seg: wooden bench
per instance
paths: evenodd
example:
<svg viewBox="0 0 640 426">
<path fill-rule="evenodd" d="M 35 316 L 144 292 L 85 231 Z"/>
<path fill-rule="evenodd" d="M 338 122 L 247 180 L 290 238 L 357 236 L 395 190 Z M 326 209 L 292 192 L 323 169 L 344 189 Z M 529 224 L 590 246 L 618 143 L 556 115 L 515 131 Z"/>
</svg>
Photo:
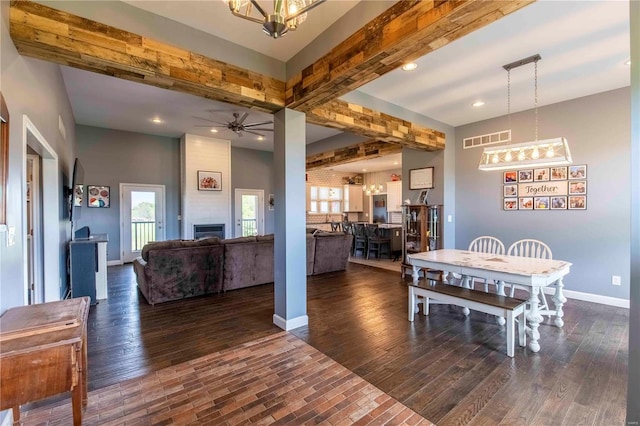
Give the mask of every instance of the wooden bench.
<svg viewBox="0 0 640 426">
<path fill-rule="evenodd" d="M 525 333 L 526 323 L 525 312 L 526 301 L 514 298 L 464 288 L 429 279 L 411 282 L 408 287 L 408 320 L 413 322 L 417 309 L 418 297 L 424 297 L 423 308 L 424 315 L 429 315 L 429 298 L 434 298 L 441 302 L 455 305 L 506 318 L 507 334 L 507 355 L 512 358 L 514 354 L 515 329 L 515 318 L 519 319 L 518 323 L 519 341 L 520 346 L 526 346 L 526 337 Z"/>
</svg>

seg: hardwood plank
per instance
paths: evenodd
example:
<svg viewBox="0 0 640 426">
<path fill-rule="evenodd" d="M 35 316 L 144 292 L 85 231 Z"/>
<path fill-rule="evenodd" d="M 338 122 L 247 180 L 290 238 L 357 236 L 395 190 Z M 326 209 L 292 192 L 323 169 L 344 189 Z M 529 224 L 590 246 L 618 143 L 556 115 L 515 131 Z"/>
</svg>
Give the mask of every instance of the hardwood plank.
<svg viewBox="0 0 640 426">
<path fill-rule="evenodd" d="M 615 425 L 624 423 L 628 350 L 628 310 L 572 300 L 565 305 L 565 327 L 559 330 L 548 318 L 540 325 L 542 351 L 535 354 L 518 346 L 513 360 L 504 355 L 505 331 L 491 316 L 476 312 L 465 318 L 457 307 L 434 304 L 428 317 L 418 315 L 413 323 L 407 322 L 406 282 L 395 272 L 350 263 L 346 271 L 309 277 L 307 286 L 309 326 L 292 330 L 293 334 L 426 418 L 439 424 L 576 424 Z M 273 288 L 271 284 L 149 306 L 137 290 L 131 265 L 108 267 L 109 298 L 90 309 L 88 324 L 89 386 L 90 391 L 107 390 L 118 383 L 280 332 L 272 323 L 273 305 Z M 210 422 L 223 415 L 226 419 L 249 422 L 267 412 L 284 422 L 285 408 L 280 398 L 267 407 L 268 396 L 281 387 L 285 396 L 304 391 L 309 401 L 296 407 L 297 415 L 312 424 L 336 416 L 336 408 L 320 403 L 321 394 L 328 401 L 339 396 L 344 386 L 321 376 L 308 377 L 303 363 L 297 371 L 309 381 L 293 382 L 293 372 L 271 376 L 261 393 L 252 399 L 244 398 L 247 409 L 246 415 L 229 405 L 226 412 L 213 412 L 193 401 L 199 421 Z M 230 391 L 205 378 L 201 384 L 215 394 L 232 402 Z M 248 363 L 247 371 L 284 368 L 269 363 L 269 356 Z M 115 408 L 120 401 L 104 401 L 104 424 L 118 417 Z M 159 409 L 149 405 L 149 421 L 168 422 Z M 385 412 L 376 421 L 412 418 L 399 412 Z M 67 400 L 61 396 L 22 408 L 49 404 L 56 408 Z M 197 384 L 189 377 L 171 384 L 182 386 L 184 392 Z M 357 397 L 343 405 L 349 413 L 356 414 Z M 140 390 L 132 387 L 126 398 L 138 398 Z M 181 411 L 174 418 L 182 420 L 186 414 Z M 181 401 L 188 401 L 188 396 L 177 395 Z M 335 391 L 324 392 L 331 383 Z"/>
</svg>

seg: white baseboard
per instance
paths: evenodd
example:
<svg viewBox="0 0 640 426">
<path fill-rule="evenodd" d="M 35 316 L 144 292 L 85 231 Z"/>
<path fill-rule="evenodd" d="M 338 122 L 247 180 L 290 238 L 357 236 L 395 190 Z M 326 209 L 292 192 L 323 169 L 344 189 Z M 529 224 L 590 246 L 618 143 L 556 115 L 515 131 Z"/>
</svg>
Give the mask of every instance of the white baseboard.
<svg viewBox="0 0 640 426">
<path fill-rule="evenodd" d="M 571 290 L 563 289 L 563 293 L 566 298 L 596 303 L 629 309 L 630 307 L 630 301 L 627 299 L 623 299 L 599 295 Z M 545 294 L 553 295 L 556 290 L 552 287 L 545 287 L 544 290 Z"/>
<path fill-rule="evenodd" d="M 301 327 L 308 325 L 308 316 L 306 315 L 301 316 L 291 319 L 287 320 L 275 314 L 273 316 L 273 323 L 277 326 L 286 331 Z"/>
<path fill-rule="evenodd" d="M 123 265 L 123 264 L 122 260 L 113 260 L 111 261 L 107 261 L 107 266 L 118 266 Z"/>
</svg>

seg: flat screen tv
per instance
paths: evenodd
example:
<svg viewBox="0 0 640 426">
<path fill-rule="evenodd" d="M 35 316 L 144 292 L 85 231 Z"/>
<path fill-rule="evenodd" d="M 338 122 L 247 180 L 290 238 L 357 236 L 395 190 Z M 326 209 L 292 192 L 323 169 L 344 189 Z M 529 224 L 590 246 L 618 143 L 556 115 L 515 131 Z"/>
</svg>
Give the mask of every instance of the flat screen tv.
<svg viewBox="0 0 640 426">
<path fill-rule="evenodd" d="M 80 216 L 81 212 L 81 208 L 84 202 L 85 195 L 84 174 L 84 170 L 78 158 L 76 158 L 74 164 L 72 179 L 72 183 L 69 200 L 70 209 L 69 211 L 70 221 L 75 222 Z"/>
</svg>

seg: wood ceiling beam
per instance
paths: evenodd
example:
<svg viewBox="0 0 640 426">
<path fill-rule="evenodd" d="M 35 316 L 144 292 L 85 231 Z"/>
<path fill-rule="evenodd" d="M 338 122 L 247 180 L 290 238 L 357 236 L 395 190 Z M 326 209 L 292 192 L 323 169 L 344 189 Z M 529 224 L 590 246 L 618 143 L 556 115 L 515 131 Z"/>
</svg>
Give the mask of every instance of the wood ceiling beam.
<svg viewBox="0 0 640 426">
<path fill-rule="evenodd" d="M 350 37 L 287 84 L 275 79 L 145 37 L 25 0 L 12 0 L 10 14 L 10 34 L 19 52 L 23 55 L 82 69 L 271 113 L 287 107 L 306 112 L 308 122 L 343 130 L 382 141 L 424 150 L 444 150 L 445 134 L 367 108 L 337 100 L 339 96 L 352 90 L 399 66 L 403 61 L 421 56 L 528 4 L 534 0 L 502 1 L 471 1 L 467 0 L 435 1 L 402 0 Z"/>
<path fill-rule="evenodd" d="M 106 25 L 28 1 L 12 1 L 10 13 L 10 34 L 20 54 L 60 64 L 173 90 L 266 112 L 276 112 L 284 107 L 284 82 L 189 51 Z"/>
<path fill-rule="evenodd" d="M 534 0 L 500 1 L 484 1 L 462 0 L 439 1 L 401 0 L 374 19 L 334 48 L 324 56 L 289 80 L 286 85 L 286 106 L 306 113 L 359 87 L 399 67 L 404 63 L 412 61 L 497 20 L 533 2 Z"/>
<path fill-rule="evenodd" d="M 349 163 L 362 160 L 377 158 L 383 156 L 400 153 L 402 152 L 402 146 L 400 145 L 377 141 L 378 140 L 370 140 L 357 144 L 348 146 L 309 156 L 306 159 L 306 171 L 321 169 L 330 166 Z"/>
<path fill-rule="evenodd" d="M 444 133 L 415 124 L 389 115 L 354 104 L 349 103 L 339 100 L 335 100 L 318 107 L 306 113 L 307 121 L 321 126 L 334 128 L 369 137 L 379 141 L 398 144 L 416 149 L 432 151 L 443 150 L 445 146 L 445 137 Z"/>
</svg>

